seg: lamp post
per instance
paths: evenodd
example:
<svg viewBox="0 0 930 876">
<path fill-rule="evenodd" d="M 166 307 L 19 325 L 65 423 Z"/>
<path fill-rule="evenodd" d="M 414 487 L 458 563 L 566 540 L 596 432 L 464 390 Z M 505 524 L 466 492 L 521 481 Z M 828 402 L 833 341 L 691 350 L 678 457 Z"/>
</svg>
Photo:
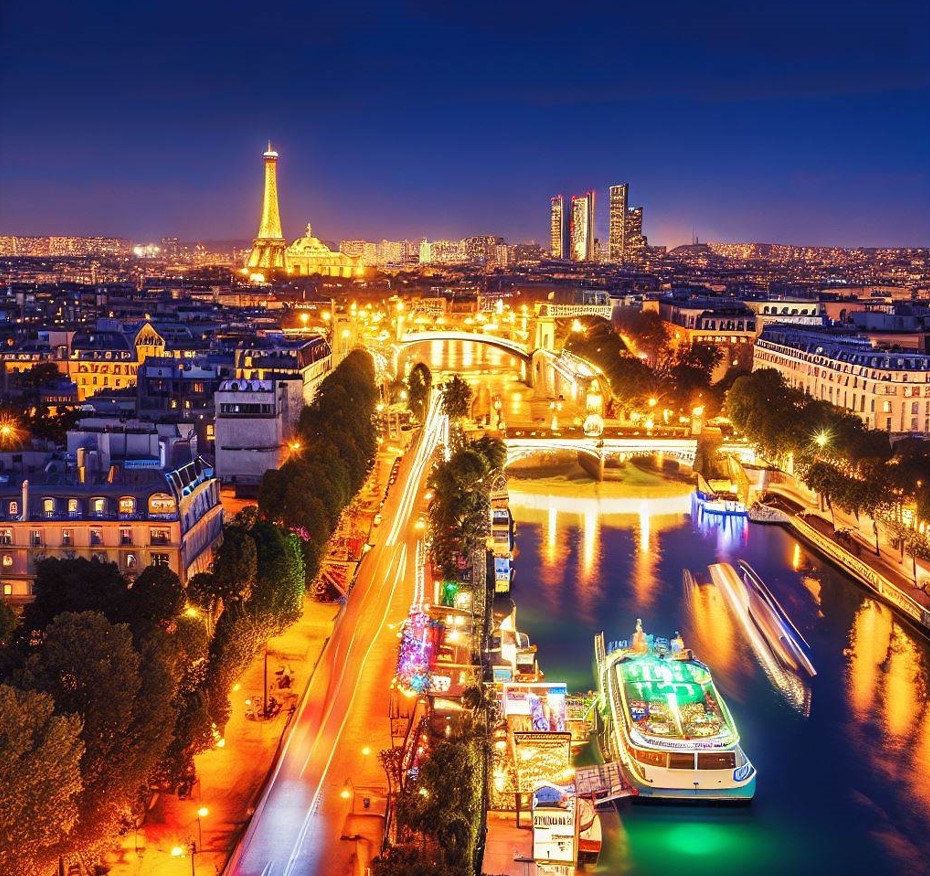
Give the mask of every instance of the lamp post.
<svg viewBox="0 0 930 876">
<path fill-rule="evenodd" d="M 209 814 L 209 809 L 202 805 L 197 811 L 198 837 L 198 847 L 202 849 L 203 848 L 202 829 L 202 819 L 207 817 Z"/>
<path fill-rule="evenodd" d="M 176 846 L 171 849 L 171 857 L 181 858 L 185 856 L 185 853 L 189 853 L 191 864 L 191 876 L 196 876 L 196 861 L 195 857 L 198 850 L 198 846 L 194 841 L 190 841 L 186 846 Z"/>
</svg>

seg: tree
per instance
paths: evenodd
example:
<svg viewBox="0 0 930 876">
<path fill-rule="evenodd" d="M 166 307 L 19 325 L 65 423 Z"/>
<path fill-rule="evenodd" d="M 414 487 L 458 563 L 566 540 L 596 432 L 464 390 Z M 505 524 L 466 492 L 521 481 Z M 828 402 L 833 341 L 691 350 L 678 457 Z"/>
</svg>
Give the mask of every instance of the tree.
<svg viewBox="0 0 930 876">
<path fill-rule="evenodd" d="M 456 866 L 467 866 L 470 861 L 481 813 L 484 767 L 480 742 L 474 739 L 441 741 L 421 764 L 416 781 L 408 784 L 398 797 L 397 817 L 400 823 L 414 831 L 437 840 L 441 855 L 440 860 Z"/>
<path fill-rule="evenodd" d="M 257 552 L 255 543 L 249 531 L 237 525 L 225 527 L 223 541 L 214 558 L 213 577 L 214 595 L 226 602 L 247 597 L 257 577 Z"/>
<path fill-rule="evenodd" d="M 485 459 L 488 472 L 505 467 L 507 456 L 506 443 L 498 437 L 485 434 L 472 441 L 470 446 Z"/>
<path fill-rule="evenodd" d="M 408 407 L 412 414 L 421 422 L 424 418 L 426 413 L 432 382 L 432 375 L 428 367 L 420 361 L 412 368 L 408 378 Z"/>
<path fill-rule="evenodd" d="M 186 601 L 185 591 L 177 574 L 167 566 L 147 566 L 135 580 L 129 593 L 132 618 L 131 626 L 137 635 L 145 635 L 153 628 L 170 620 L 176 619 L 183 609 Z"/>
<path fill-rule="evenodd" d="M 440 390 L 441 396 L 441 403 L 443 412 L 451 421 L 456 422 L 460 421 L 468 416 L 473 394 L 471 389 L 467 382 L 455 374 L 451 379 L 442 385 Z"/>
<path fill-rule="evenodd" d="M 0 810 L 0 872 L 25 876 L 37 876 L 51 872 L 56 851 L 67 837 L 78 818 L 76 799 L 82 788 L 80 764 L 85 747 L 81 739 L 82 722 L 76 715 L 55 715 L 55 702 L 48 694 L 0 684 L 0 785 L 3 800 Z"/>
<path fill-rule="evenodd" d="M 81 763 L 82 790 L 77 798 L 78 819 L 68 843 L 71 850 L 91 849 L 114 833 L 123 818 L 129 817 L 151 772 L 168 747 L 174 729 L 176 714 L 172 702 L 177 689 L 156 643 L 147 643 L 142 656 L 134 647 L 128 625 L 110 623 L 100 612 L 65 613 L 48 625 L 44 642 L 27 660 L 22 676 L 27 685 L 52 696 L 59 713 L 79 715 L 83 722 L 81 737 L 85 748 Z"/>
<path fill-rule="evenodd" d="M 31 631 L 44 629 L 55 617 L 64 612 L 100 611 L 113 623 L 127 622 L 133 615 L 128 585 L 115 564 L 82 558 L 70 559 L 49 558 L 39 562 L 33 590 L 36 599 L 26 607 L 21 635 L 28 635 Z"/>
<path fill-rule="evenodd" d="M 4 601 L 0 599 L 0 647 L 4 647 L 10 644 L 14 636 L 19 620 L 12 608 Z"/>
<path fill-rule="evenodd" d="M 251 531 L 257 548 L 258 574 L 255 586 L 246 606 L 250 613 L 268 618 L 276 634 L 283 631 L 300 616 L 305 588 L 305 580 L 303 559 L 298 538 L 267 522 L 258 522 Z"/>
<path fill-rule="evenodd" d="M 194 575 L 189 579 L 187 587 L 187 599 L 195 606 L 212 615 L 217 606 L 217 600 L 215 579 L 213 574 L 209 572 L 201 572 Z"/>
<path fill-rule="evenodd" d="M 645 354 L 652 363 L 658 362 L 668 348 L 669 340 L 668 331 L 664 322 L 656 311 L 645 311 L 640 308 L 623 307 L 615 309 L 613 317 L 613 325 L 632 355 Z"/>
<path fill-rule="evenodd" d="M 393 846 L 372 861 L 374 876 L 469 876 L 473 871 L 469 868 L 446 864 L 436 860 L 436 856 L 417 849 Z"/>
</svg>

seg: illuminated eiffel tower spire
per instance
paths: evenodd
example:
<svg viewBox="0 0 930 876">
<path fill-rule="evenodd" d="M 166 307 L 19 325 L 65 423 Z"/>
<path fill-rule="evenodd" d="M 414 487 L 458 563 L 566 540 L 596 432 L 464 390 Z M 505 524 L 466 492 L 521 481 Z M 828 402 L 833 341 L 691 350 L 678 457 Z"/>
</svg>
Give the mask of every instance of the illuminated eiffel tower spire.
<svg viewBox="0 0 930 876">
<path fill-rule="evenodd" d="M 287 245 L 282 232 L 277 193 L 277 165 L 278 153 L 273 149 L 270 140 L 264 155 L 264 192 L 261 219 L 258 235 L 255 239 L 248 260 L 248 267 L 257 269 L 286 270 L 286 249 Z"/>
</svg>

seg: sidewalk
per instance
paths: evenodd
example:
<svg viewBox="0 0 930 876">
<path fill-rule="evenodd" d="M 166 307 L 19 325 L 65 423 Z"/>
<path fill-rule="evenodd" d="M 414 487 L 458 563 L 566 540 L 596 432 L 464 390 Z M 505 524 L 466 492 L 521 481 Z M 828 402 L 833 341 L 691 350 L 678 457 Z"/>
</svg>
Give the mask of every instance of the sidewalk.
<svg viewBox="0 0 930 876">
<path fill-rule="evenodd" d="M 838 528 L 849 529 L 850 540 L 838 539 L 829 512 L 821 511 L 818 506 L 802 500 L 799 494 L 780 485 L 770 485 L 768 492 L 777 496 L 782 504 L 790 507 L 791 513 L 797 514 L 801 511 L 801 519 L 823 536 L 827 538 L 838 548 L 845 551 L 883 577 L 926 610 L 930 612 L 930 595 L 915 587 L 910 558 L 906 558 L 903 564 L 899 561 L 900 553 L 887 542 L 887 528 L 879 526 L 879 547 L 882 555 L 876 555 L 874 539 L 870 538 L 868 533 L 861 530 L 859 522 L 853 516 L 835 509 L 835 520 Z M 918 562 L 918 579 L 928 574 Z"/>
<path fill-rule="evenodd" d="M 481 873 L 496 876 L 525 876 L 536 873 L 536 865 L 519 859 L 533 859 L 533 832 L 529 829 L 524 829 L 516 827 L 516 812 L 487 811 L 487 833 Z"/>
<path fill-rule="evenodd" d="M 270 767 L 288 719 L 288 709 L 305 688 L 332 629 L 341 605 L 320 603 L 307 598 L 301 619 L 283 634 L 268 641 L 268 692 L 284 704 L 278 716 L 266 722 L 246 719 L 246 700 L 263 694 L 264 653 L 259 655 L 231 692 L 232 712 L 222 747 L 206 751 L 195 758 L 198 780 L 189 799 L 183 800 L 174 795 L 161 794 L 147 816 L 143 828 L 124 837 L 121 848 L 108 859 L 113 876 L 187 876 L 192 873 L 213 876 L 221 872 L 227 856 L 251 814 L 251 806 Z M 290 688 L 278 691 L 275 671 L 285 664 L 293 674 Z M 193 840 L 198 847 L 193 869 L 188 847 Z M 170 852 L 177 847 L 184 849 L 184 857 L 175 857 Z M 197 822 L 199 808 L 206 807 L 209 813 Z"/>
</svg>

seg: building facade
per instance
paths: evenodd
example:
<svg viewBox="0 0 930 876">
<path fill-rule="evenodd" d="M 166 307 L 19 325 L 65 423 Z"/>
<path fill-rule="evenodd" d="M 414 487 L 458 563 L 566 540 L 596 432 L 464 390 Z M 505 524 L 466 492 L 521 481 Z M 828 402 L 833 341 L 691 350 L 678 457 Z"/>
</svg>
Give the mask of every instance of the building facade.
<svg viewBox="0 0 930 876">
<path fill-rule="evenodd" d="M 298 376 L 288 378 L 256 379 L 234 379 L 221 382 L 215 398 L 215 450 L 217 475 L 224 484 L 234 485 L 238 490 L 255 492 L 267 470 L 280 467 L 292 450 L 297 422 L 304 405 L 303 384 Z"/>
<path fill-rule="evenodd" d="M 620 262 L 624 261 L 626 249 L 627 210 L 629 185 L 625 184 L 614 185 L 609 188 L 609 218 L 608 259 L 612 262 Z"/>
<path fill-rule="evenodd" d="M 49 557 L 88 559 L 116 563 L 123 574 L 132 577 L 149 565 L 168 566 L 186 583 L 193 574 L 210 569 L 213 550 L 222 537 L 223 516 L 218 483 L 212 466 L 198 456 L 190 440 L 192 433 L 172 428 L 159 430 L 152 424 L 95 421 L 69 433 L 69 451 L 30 459 L 21 454 L 0 455 L 0 583 L 5 601 L 29 602 L 38 562 Z"/>
<path fill-rule="evenodd" d="M 665 323 L 672 346 L 676 348 L 694 344 L 703 344 L 715 347 L 721 352 L 721 358 L 712 375 L 713 382 L 722 378 L 730 366 L 750 368 L 753 361 L 754 343 L 757 335 L 755 315 L 740 301 L 727 299 L 670 296 L 659 300 L 657 309 L 660 316 Z"/>
<path fill-rule="evenodd" d="M 572 197 L 571 206 L 570 238 L 571 244 L 571 260 L 576 261 L 593 261 L 595 256 L 595 191 L 590 191 L 583 195 Z"/>
<path fill-rule="evenodd" d="M 324 337 L 317 335 L 291 340 L 277 334 L 270 334 L 257 337 L 240 345 L 235 352 L 234 372 L 236 378 L 250 380 L 270 380 L 276 378 L 299 378 L 304 403 L 310 404 L 320 383 L 333 368 L 333 351 Z"/>
<path fill-rule="evenodd" d="M 913 351 L 888 351 L 874 348 L 866 338 L 774 326 L 763 330 L 755 345 L 753 368 L 773 368 L 781 373 L 789 385 L 802 390 L 813 398 L 829 402 L 859 417 L 867 427 L 883 430 L 893 434 L 930 434 L 930 355 Z"/>
<path fill-rule="evenodd" d="M 552 258 L 561 260 L 567 257 L 565 234 L 565 199 L 561 194 L 550 199 L 550 253 Z"/>
</svg>

